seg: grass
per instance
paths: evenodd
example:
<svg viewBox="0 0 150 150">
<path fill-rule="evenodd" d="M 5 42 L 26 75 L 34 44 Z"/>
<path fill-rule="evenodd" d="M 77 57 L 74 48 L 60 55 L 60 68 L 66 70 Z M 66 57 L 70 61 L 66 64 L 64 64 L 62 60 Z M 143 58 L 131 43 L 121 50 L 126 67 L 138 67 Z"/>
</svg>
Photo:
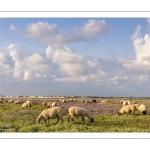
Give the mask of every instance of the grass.
<svg viewBox="0 0 150 150">
<path fill-rule="evenodd" d="M 80 133 L 84 132 L 99 133 L 110 132 L 114 133 L 119 132 L 131 133 L 142 132 L 150 132 L 150 115 L 149 113 L 145 116 L 141 114 L 131 115 L 127 115 L 119 116 L 118 117 L 117 112 L 112 114 L 98 114 L 93 116 L 94 118 L 94 123 L 90 123 L 88 119 L 89 118 L 85 118 L 85 122 L 82 122 L 80 117 L 74 119 L 74 122 L 68 122 L 67 119 L 68 119 L 67 115 L 63 117 L 64 121 L 62 125 L 61 121 L 56 125 L 55 126 L 56 119 L 51 119 L 50 122 L 45 124 L 42 121 L 40 124 L 36 124 L 35 120 L 37 117 L 42 111 L 44 109 L 42 105 L 36 105 L 36 104 L 31 108 L 27 108 L 23 110 L 21 109 L 21 105 L 17 104 L 18 105 L 13 105 L 6 103 L 3 104 L 0 104 L 0 132 L 22 132 L 20 133 L 29 132 L 55 132 L 59 133 L 80 132 Z M 147 104 L 150 103 L 148 100 Z"/>
</svg>

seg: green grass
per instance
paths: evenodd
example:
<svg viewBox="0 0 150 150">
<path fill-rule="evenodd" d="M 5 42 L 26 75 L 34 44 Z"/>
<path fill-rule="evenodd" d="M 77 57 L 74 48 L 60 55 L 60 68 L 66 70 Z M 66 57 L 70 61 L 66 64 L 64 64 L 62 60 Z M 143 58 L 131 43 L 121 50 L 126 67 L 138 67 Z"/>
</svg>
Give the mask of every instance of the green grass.
<svg viewBox="0 0 150 150">
<path fill-rule="evenodd" d="M 21 105 L 1 104 L 0 107 L 0 132 L 40 132 L 57 132 L 61 133 L 70 132 L 81 132 L 79 133 L 86 132 L 131 132 L 150 132 L 150 114 L 143 116 L 142 114 L 118 116 L 117 113 L 113 115 L 98 115 L 94 116 L 94 123 L 90 123 L 88 119 L 89 118 L 85 118 L 85 122 L 82 122 L 80 117 L 74 119 L 74 122 L 68 122 L 67 119 L 67 115 L 63 117 L 64 121 L 62 125 L 61 121 L 56 125 L 55 126 L 56 119 L 51 119 L 50 122 L 45 124 L 42 121 L 40 124 L 36 124 L 35 120 L 40 113 L 42 112 L 43 108 L 43 107 L 39 105 L 35 105 L 31 108 L 27 108 L 23 110 L 21 109 Z"/>
</svg>

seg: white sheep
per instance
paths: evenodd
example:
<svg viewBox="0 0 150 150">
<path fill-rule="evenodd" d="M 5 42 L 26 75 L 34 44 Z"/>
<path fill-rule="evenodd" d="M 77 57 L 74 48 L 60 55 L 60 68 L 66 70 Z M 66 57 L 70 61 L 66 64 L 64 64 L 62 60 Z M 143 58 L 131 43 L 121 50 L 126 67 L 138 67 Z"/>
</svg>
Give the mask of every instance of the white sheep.
<svg viewBox="0 0 150 150">
<path fill-rule="evenodd" d="M 28 100 L 22 104 L 22 108 L 28 107 L 32 107 L 32 102 Z"/>
<path fill-rule="evenodd" d="M 133 101 L 132 104 L 138 104 L 138 102 L 137 101 Z"/>
<path fill-rule="evenodd" d="M 129 102 L 131 101 L 124 101 L 122 102 L 123 106 L 132 104 Z"/>
<path fill-rule="evenodd" d="M 147 109 L 145 105 L 144 104 L 140 104 L 138 110 L 140 112 L 144 115 L 148 114 L 147 113 Z"/>
<path fill-rule="evenodd" d="M 81 116 L 82 117 L 82 121 L 84 121 L 84 119 L 85 115 L 88 119 L 89 117 L 90 122 L 94 122 L 94 118 L 88 113 L 86 109 L 81 107 L 76 106 L 70 107 L 68 110 L 68 123 L 70 121 L 70 117 L 72 121 L 74 121 L 74 117 L 77 117 Z"/>
<path fill-rule="evenodd" d="M 51 105 L 51 107 L 56 107 L 57 105 L 56 101 L 55 103 L 54 101 Z"/>
<path fill-rule="evenodd" d="M 93 103 L 91 101 L 87 100 L 86 99 L 85 103 Z"/>
<path fill-rule="evenodd" d="M 124 101 L 125 100 L 120 100 L 121 105 Z"/>
<path fill-rule="evenodd" d="M 14 101 L 12 105 L 17 104 L 21 104 L 21 101 L 19 100 L 15 100 L 17 101 Z"/>
<path fill-rule="evenodd" d="M 136 109 L 136 111 L 138 111 L 139 105 L 140 104 L 132 104 L 135 105 Z"/>
<path fill-rule="evenodd" d="M 9 99 L 8 102 L 9 103 L 13 103 L 13 100 Z"/>
<path fill-rule="evenodd" d="M 51 102 L 48 102 L 47 105 L 49 107 L 51 107 Z"/>
<path fill-rule="evenodd" d="M 66 115 L 64 114 L 68 112 L 64 112 L 64 110 L 60 107 L 53 107 L 42 111 L 39 115 L 36 120 L 36 123 L 40 123 L 41 119 L 45 120 L 44 121 L 44 123 L 49 122 L 49 119 L 53 119 L 57 118 L 56 125 L 59 121 L 60 120 L 61 120 L 63 124 L 63 117 L 62 119 L 63 115 Z"/>
<path fill-rule="evenodd" d="M 2 100 L 0 100 L 0 103 L 3 104 L 5 102 Z"/>
<path fill-rule="evenodd" d="M 47 106 L 47 104 L 48 103 L 44 102 L 42 103 L 43 107 Z"/>
<path fill-rule="evenodd" d="M 126 106 L 121 106 L 123 107 L 119 110 L 118 115 L 125 114 L 126 113 L 127 114 L 131 114 L 129 113 L 135 114 L 136 108 L 136 106 L 134 105 L 124 105 Z"/>
</svg>

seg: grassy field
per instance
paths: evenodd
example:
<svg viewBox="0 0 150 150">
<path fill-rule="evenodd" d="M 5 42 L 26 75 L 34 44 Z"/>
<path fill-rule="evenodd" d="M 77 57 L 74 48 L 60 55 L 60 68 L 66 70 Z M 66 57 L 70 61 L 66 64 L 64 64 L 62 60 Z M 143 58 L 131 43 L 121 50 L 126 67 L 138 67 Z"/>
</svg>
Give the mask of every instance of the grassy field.
<svg viewBox="0 0 150 150">
<path fill-rule="evenodd" d="M 119 99 L 111 99 L 109 104 L 101 104 L 101 99 L 96 99 L 98 103 L 87 104 L 78 102 L 64 103 L 59 102 L 58 100 L 54 99 L 48 100 L 50 99 L 44 100 L 47 101 L 55 101 L 59 104 L 58 105 L 64 108 L 67 108 L 75 105 L 85 107 L 94 118 L 94 123 L 90 123 L 87 117 L 84 122 L 81 121 L 81 117 L 75 118 L 74 122 L 67 122 L 68 116 L 66 115 L 63 117 L 64 121 L 63 125 L 60 121 L 57 125 L 55 125 L 56 119 L 51 119 L 50 122 L 45 124 L 42 121 L 40 124 L 36 124 L 35 120 L 40 113 L 45 109 L 47 109 L 42 106 L 43 99 L 37 100 L 39 99 L 34 99 L 32 108 L 29 108 L 21 109 L 21 104 L 19 104 L 13 105 L 8 103 L 0 104 L 0 132 L 22 132 L 20 133 L 27 132 L 61 132 L 59 133 L 66 132 L 81 132 L 79 133 L 86 132 L 150 132 L 150 110 L 149 112 L 150 106 L 150 100 L 148 99 L 138 99 L 139 98 L 132 100 L 132 101 L 136 100 L 138 103 L 142 103 L 146 105 L 148 109 L 148 114 L 145 116 L 140 113 L 136 112 L 136 114 L 134 115 L 128 115 L 118 116 L 117 112 L 119 111 L 122 106 L 119 102 L 121 100 Z M 88 99 L 91 100 L 93 99 Z"/>
</svg>

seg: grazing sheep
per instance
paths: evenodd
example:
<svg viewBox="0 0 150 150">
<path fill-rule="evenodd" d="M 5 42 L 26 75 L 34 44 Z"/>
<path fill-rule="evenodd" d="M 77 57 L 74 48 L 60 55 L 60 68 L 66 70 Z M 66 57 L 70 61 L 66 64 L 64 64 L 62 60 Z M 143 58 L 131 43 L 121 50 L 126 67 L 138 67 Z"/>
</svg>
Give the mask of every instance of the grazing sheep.
<svg viewBox="0 0 150 150">
<path fill-rule="evenodd" d="M 111 102 L 108 100 L 103 100 L 102 99 L 101 104 L 106 104 Z"/>
<path fill-rule="evenodd" d="M 68 123 L 70 121 L 70 117 L 72 121 L 74 121 L 74 117 L 78 117 L 81 116 L 82 117 L 82 121 L 84 121 L 84 118 L 85 116 L 89 118 L 90 122 L 94 122 L 94 118 L 88 113 L 86 109 L 81 107 L 75 106 L 71 107 L 68 109 Z"/>
<path fill-rule="evenodd" d="M 86 99 L 85 103 L 93 103 L 91 101 L 87 100 Z"/>
<path fill-rule="evenodd" d="M 28 101 L 28 100 L 22 104 L 22 108 L 28 107 L 32 107 L 32 105 L 31 101 Z"/>
<path fill-rule="evenodd" d="M 130 101 L 124 101 L 122 102 L 123 106 L 128 105 L 130 105 Z"/>
<path fill-rule="evenodd" d="M 8 102 L 9 103 L 13 103 L 13 100 L 9 99 Z"/>
<path fill-rule="evenodd" d="M 33 99 L 32 98 L 28 98 L 27 101 L 33 101 Z"/>
<path fill-rule="evenodd" d="M 51 104 L 53 103 L 49 102 L 47 104 L 48 107 L 51 107 Z"/>
<path fill-rule="evenodd" d="M 60 102 L 67 103 L 68 103 L 66 99 L 65 101 L 64 99 Z"/>
<path fill-rule="evenodd" d="M 56 101 L 55 103 L 54 101 L 51 105 L 51 107 L 56 107 L 57 105 Z"/>
<path fill-rule="evenodd" d="M 21 104 L 21 101 L 19 100 L 18 100 L 14 101 L 15 102 L 11 105 L 17 104 Z"/>
<path fill-rule="evenodd" d="M 44 102 L 42 103 L 43 107 L 47 106 L 47 104 L 48 103 Z"/>
<path fill-rule="evenodd" d="M 138 102 L 137 101 L 133 101 L 132 104 L 138 104 Z"/>
<path fill-rule="evenodd" d="M 94 98 L 92 101 L 93 103 L 97 103 L 97 102 Z"/>
<path fill-rule="evenodd" d="M 77 99 L 73 99 L 74 102 L 77 102 Z"/>
<path fill-rule="evenodd" d="M 57 118 L 56 125 L 59 121 L 60 120 L 61 120 L 63 124 L 63 117 L 62 119 L 63 115 L 67 112 L 63 112 L 65 111 L 60 107 L 53 107 L 42 111 L 39 115 L 36 120 L 36 123 L 40 123 L 41 119 L 45 120 L 44 121 L 44 123 L 49 122 L 49 119 L 53 119 Z"/>
<path fill-rule="evenodd" d="M 0 103 L 3 104 L 3 100 L 0 100 Z"/>
<path fill-rule="evenodd" d="M 140 112 L 144 115 L 148 114 L 147 113 L 147 109 L 145 105 L 144 104 L 140 104 L 138 110 Z"/>
<path fill-rule="evenodd" d="M 85 103 L 85 100 L 81 100 L 78 102 Z"/>
<path fill-rule="evenodd" d="M 124 101 L 125 100 L 120 100 L 121 105 Z"/>
<path fill-rule="evenodd" d="M 124 105 L 126 106 L 121 106 L 123 107 L 119 110 L 118 115 L 119 115 L 123 114 L 124 116 L 124 113 L 128 114 L 133 113 L 131 114 L 135 114 L 136 106 L 134 105 Z"/>
<path fill-rule="evenodd" d="M 140 104 L 132 104 L 135 105 L 136 109 L 136 111 L 138 111 L 139 105 Z"/>
</svg>

